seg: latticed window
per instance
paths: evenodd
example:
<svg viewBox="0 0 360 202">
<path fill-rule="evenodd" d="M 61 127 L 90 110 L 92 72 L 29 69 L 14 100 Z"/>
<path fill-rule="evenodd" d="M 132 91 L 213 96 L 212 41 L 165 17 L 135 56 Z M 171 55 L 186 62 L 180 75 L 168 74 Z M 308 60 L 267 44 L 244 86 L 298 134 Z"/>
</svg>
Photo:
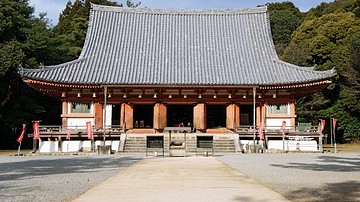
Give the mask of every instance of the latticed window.
<svg viewBox="0 0 360 202">
<path fill-rule="evenodd" d="M 71 112 L 72 113 L 90 113 L 91 105 L 90 103 L 72 103 Z"/>
<path fill-rule="evenodd" d="M 288 112 L 288 105 L 286 104 L 270 104 L 266 105 L 266 110 L 267 114 L 287 114 Z"/>
</svg>

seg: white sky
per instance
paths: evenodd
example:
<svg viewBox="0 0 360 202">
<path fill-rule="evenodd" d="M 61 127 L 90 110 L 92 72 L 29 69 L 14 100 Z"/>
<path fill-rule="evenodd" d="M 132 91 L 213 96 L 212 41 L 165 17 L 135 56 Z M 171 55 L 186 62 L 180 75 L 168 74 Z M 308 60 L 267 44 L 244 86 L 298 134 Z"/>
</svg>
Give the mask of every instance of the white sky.
<svg viewBox="0 0 360 202">
<path fill-rule="evenodd" d="M 198 9 L 205 8 L 253 8 L 259 5 L 263 5 L 267 3 L 278 2 L 284 2 L 281 0 L 274 0 L 276 1 L 268 0 L 138 0 L 133 0 L 134 3 L 141 2 L 140 7 L 157 8 L 193 8 Z M 68 0 L 29 0 L 29 4 L 35 7 L 35 14 L 37 17 L 39 12 L 47 12 L 47 17 L 51 20 L 53 25 L 57 25 L 59 15 L 65 7 Z M 294 5 L 299 8 L 303 12 L 309 11 L 309 9 L 318 5 L 322 2 L 332 2 L 335 0 L 293 0 Z M 127 0 L 111 0 L 121 3 L 125 3 Z M 71 1 L 74 2 L 74 0 Z"/>
</svg>

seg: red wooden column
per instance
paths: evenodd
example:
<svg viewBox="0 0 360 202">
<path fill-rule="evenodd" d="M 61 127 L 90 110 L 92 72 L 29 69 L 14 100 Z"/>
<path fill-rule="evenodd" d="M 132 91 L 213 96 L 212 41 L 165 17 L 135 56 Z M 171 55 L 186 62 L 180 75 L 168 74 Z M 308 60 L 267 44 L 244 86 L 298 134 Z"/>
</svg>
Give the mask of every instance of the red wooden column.
<svg viewBox="0 0 360 202">
<path fill-rule="evenodd" d="M 94 120 L 95 124 L 94 124 L 96 129 L 100 129 L 103 128 L 103 108 L 102 104 L 98 103 L 94 103 L 94 116 L 95 116 Z"/>
<path fill-rule="evenodd" d="M 66 128 L 67 127 L 68 113 L 68 102 L 64 101 L 62 103 L 62 115 L 61 113 L 62 121 L 62 127 Z"/>
<path fill-rule="evenodd" d="M 266 124 L 266 107 L 264 103 L 261 103 L 259 107 L 260 112 L 259 115 L 259 120 L 258 125 L 259 127 L 261 123 L 264 123 L 264 127 Z"/>
<path fill-rule="evenodd" d="M 167 125 L 167 109 L 166 105 L 165 105 L 161 103 L 156 103 L 154 106 L 153 124 L 153 128 L 156 129 L 164 129 Z"/>
<path fill-rule="evenodd" d="M 120 127 L 124 128 L 124 123 L 126 128 L 127 129 L 132 129 L 133 127 L 133 106 L 129 104 L 125 103 L 123 103 L 121 104 L 120 117 Z"/>
<path fill-rule="evenodd" d="M 263 120 L 266 125 L 265 118 L 265 106 L 262 102 L 260 105 L 256 106 L 256 126 L 260 126 L 260 125 Z"/>
<path fill-rule="evenodd" d="M 239 127 L 240 121 L 240 109 L 238 105 L 234 104 L 229 104 L 226 109 L 226 127 L 229 129 L 235 130 L 238 125 Z"/>
<path fill-rule="evenodd" d="M 295 100 L 293 100 L 289 102 L 290 108 L 290 115 L 289 113 L 290 117 L 290 125 L 292 126 L 296 126 L 295 119 L 296 119 Z"/>
<path fill-rule="evenodd" d="M 194 118 L 193 123 L 194 121 L 194 127 L 197 129 L 201 130 L 205 130 L 207 126 L 206 125 L 206 104 L 204 103 L 199 103 L 195 106 L 194 107 L 194 112 L 193 116 Z"/>
</svg>

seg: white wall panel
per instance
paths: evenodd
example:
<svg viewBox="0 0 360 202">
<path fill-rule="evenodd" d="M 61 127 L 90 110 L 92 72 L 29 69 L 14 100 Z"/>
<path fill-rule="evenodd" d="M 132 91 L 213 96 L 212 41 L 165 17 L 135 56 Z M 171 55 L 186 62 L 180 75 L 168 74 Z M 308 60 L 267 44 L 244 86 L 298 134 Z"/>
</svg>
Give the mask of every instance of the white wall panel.
<svg viewBox="0 0 360 202">
<path fill-rule="evenodd" d="M 70 128 L 76 128 L 85 129 L 86 127 L 86 122 L 90 121 L 93 127 L 94 123 L 94 119 L 92 118 L 68 118 L 67 126 Z"/>
<path fill-rule="evenodd" d="M 286 129 L 290 129 L 288 128 L 292 125 L 290 125 L 290 118 L 267 118 L 266 121 L 266 127 L 269 127 L 269 129 L 281 129 L 282 123 L 284 121 L 286 121 Z"/>
</svg>

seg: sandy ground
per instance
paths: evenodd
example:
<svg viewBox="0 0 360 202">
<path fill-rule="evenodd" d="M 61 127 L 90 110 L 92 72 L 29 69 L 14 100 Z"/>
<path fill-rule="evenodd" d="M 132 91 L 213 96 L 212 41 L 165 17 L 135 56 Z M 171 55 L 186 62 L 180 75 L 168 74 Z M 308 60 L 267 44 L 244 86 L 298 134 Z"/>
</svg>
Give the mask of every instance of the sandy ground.
<svg viewBox="0 0 360 202">
<path fill-rule="evenodd" d="M 337 154 L 334 153 L 334 148 L 330 146 L 326 145 L 324 154 L 260 154 L 246 155 L 236 154 L 223 156 L 219 156 L 223 161 L 242 173 L 261 183 L 289 199 L 293 201 L 353 201 L 360 200 L 360 174 L 359 170 L 360 166 L 360 145 L 349 144 L 345 145 L 337 145 Z M 21 153 L 27 156 L 23 157 L 16 157 L 18 150 L 0 150 L 0 174 L 3 178 L 0 182 L 0 196 L 7 201 L 29 201 L 29 196 L 35 197 L 40 194 L 46 194 L 50 186 L 56 189 L 59 194 L 58 198 L 64 194 L 69 192 L 65 189 L 71 187 L 75 188 L 79 187 L 79 181 L 78 176 L 82 179 L 95 174 L 98 170 L 105 171 L 109 174 L 105 176 L 100 175 L 98 181 L 84 181 L 83 189 L 73 193 L 71 197 L 78 196 L 88 189 L 104 181 L 129 165 L 131 161 L 119 155 L 101 156 L 97 155 L 93 156 L 70 156 L 58 154 L 54 155 L 36 155 L 30 154 L 31 150 L 22 150 Z M 32 191 L 23 196 L 23 200 L 10 200 L 12 196 L 25 190 L 33 190 L 29 187 L 39 187 L 39 194 Z M 30 178 L 26 178 L 27 175 L 13 179 L 14 173 L 18 175 L 18 172 L 33 173 L 35 170 L 38 175 L 35 179 Z M 67 172 L 60 171 L 69 165 L 80 170 L 72 175 Z M 88 169 L 89 160 L 99 167 Z M 67 187 L 62 186 L 60 182 L 65 179 Z M 45 174 L 39 173 L 38 169 L 44 169 Z M 43 182 L 54 182 L 45 186 Z M 53 166 L 53 169 L 48 170 L 48 165 Z M 98 161 L 104 162 L 99 166 Z M 54 201 L 59 201 L 53 198 L 49 198 Z M 119 165 L 124 167 L 120 170 Z M 28 183 L 28 187 L 24 187 Z"/>
</svg>

